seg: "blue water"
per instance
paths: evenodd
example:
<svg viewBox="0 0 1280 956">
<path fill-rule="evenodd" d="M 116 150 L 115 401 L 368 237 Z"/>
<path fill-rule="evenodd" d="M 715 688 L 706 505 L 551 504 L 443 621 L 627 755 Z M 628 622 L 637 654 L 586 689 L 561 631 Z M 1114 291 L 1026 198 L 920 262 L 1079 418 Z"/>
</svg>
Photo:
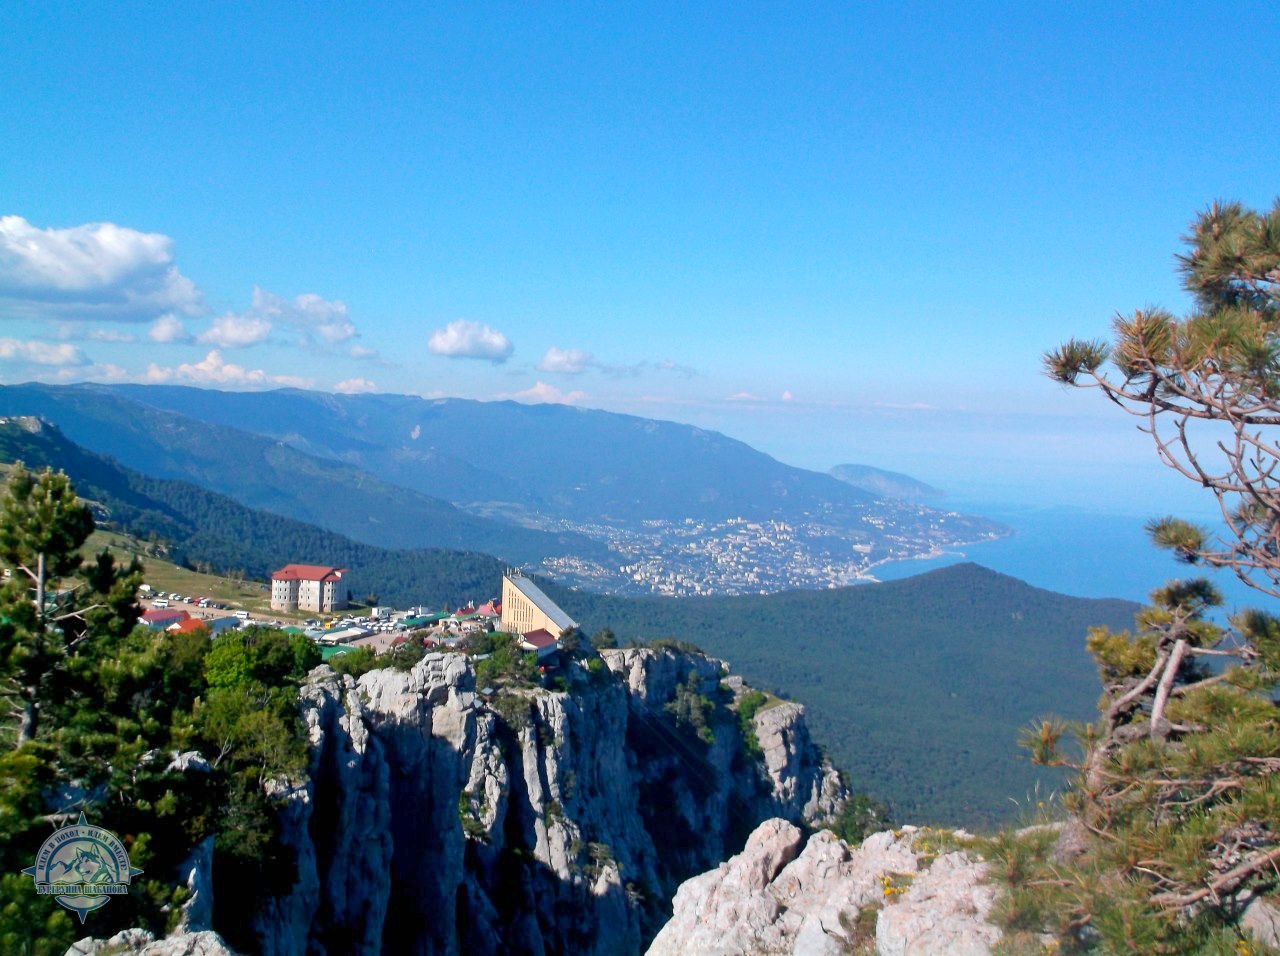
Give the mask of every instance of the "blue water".
<svg viewBox="0 0 1280 956">
<path fill-rule="evenodd" d="M 899 579 L 962 561 L 971 561 L 1045 589 L 1081 597 L 1116 597 L 1145 602 L 1150 591 L 1167 580 L 1202 575 L 1209 578 L 1223 593 L 1227 608 L 1253 606 L 1280 612 L 1280 602 L 1250 588 L 1226 572 L 1210 572 L 1178 563 L 1167 553 L 1151 546 L 1142 526 L 1152 515 L 1106 514 L 1073 508 L 1003 509 L 997 504 L 946 501 L 947 507 L 990 518 L 1015 529 L 1009 538 L 967 546 L 941 558 L 919 561 L 906 561 L 875 568 L 875 576 L 881 580 Z"/>
</svg>

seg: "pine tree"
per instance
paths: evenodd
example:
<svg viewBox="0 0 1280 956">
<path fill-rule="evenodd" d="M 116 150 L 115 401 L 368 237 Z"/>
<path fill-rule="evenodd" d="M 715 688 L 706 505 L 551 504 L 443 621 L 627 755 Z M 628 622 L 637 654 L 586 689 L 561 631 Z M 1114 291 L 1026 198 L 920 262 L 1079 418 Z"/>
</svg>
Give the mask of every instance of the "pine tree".
<svg viewBox="0 0 1280 956">
<path fill-rule="evenodd" d="M 37 736 L 42 707 L 46 705 L 69 653 L 96 630 L 129 631 L 137 621 L 135 591 L 141 576 L 136 565 L 121 571 L 106 551 L 86 568 L 79 550 L 95 528 L 90 508 L 77 498 L 66 475 L 48 470 L 34 475 L 18 463 L 11 472 L 0 514 L 0 561 L 10 574 L 0 588 L 0 693 L 6 700 L 10 718 L 16 722 L 12 746 L 19 747 Z"/>
<path fill-rule="evenodd" d="M 1280 619 L 1258 609 L 1238 613 L 1225 628 L 1208 617 L 1222 599 L 1210 582 L 1177 580 L 1155 591 L 1131 633 L 1094 629 L 1087 638 L 1104 686 L 1100 721 L 1078 731 L 1078 757 L 1063 745 L 1070 728 L 1049 719 L 1030 729 L 1025 741 L 1037 762 L 1075 767 L 1079 773 L 1066 798 L 1075 843 L 1060 842 L 1055 856 L 1028 862 L 1014 840 L 995 850 L 1012 888 L 1005 910 L 1011 927 L 1053 932 L 1060 942 L 1074 948 L 1144 952 L 1208 952 L 1248 944 L 1234 927 L 1243 904 L 1280 886 L 1280 715 L 1274 698 L 1280 678 Z M 1179 265 L 1197 308 L 1181 320 L 1158 308 L 1116 318 L 1114 343 L 1072 340 L 1044 357 L 1048 375 L 1065 384 L 1095 389 L 1140 420 L 1163 462 L 1208 489 L 1220 503 L 1225 529 L 1220 535 L 1171 516 L 1150 523 L 1151 538 L 1187 563 L 1229 569 L 1267 596 L 1280 594 L 1280 202 L 1265 215 L 1234 204 L 1215 204 L 1194 221 Z"/>
</svg>

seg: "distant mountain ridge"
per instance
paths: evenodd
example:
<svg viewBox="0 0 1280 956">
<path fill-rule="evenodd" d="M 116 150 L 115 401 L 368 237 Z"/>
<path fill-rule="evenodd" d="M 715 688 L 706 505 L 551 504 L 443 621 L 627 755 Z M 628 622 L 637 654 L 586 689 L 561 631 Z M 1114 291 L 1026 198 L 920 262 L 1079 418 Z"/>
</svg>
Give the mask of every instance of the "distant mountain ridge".
<svg viewBox="0 0 1280 956">
<path fill-rule="evenodd" d="M 603 515 L 628 520 L 701 518 L 716 519 L 829 506 L 844 508 L 865 505 L 871 496 L 818 473 L 785 465 L 741 442 L 694 426 L 568 406 L 378 394 L 339 395 L 291 389 L 262 392 L 215 392 L 185 386 L 103 386 L 106 391 L 199 420 L 263 434 L 315 454 L 348 462 L 388 481 L 454 502 L 500 501 L 552 509 L 574 519 L 596 519 Z"/>
<path fill-rule="evenodd" d="M 834 478 L 879 498 L 894 498 L 915 501 L 941 498 L 945 496 L 945 492 L 908 475 L 861 464 L 840 464 L 830 469 L 828 473 Z"/>
<path fill-rule="evenodd" d="M 193 482 L 252 507 L 313 524 L 370 544 L 388 548 L 433 547 L 482 551 L 516 563 L 539 560 L 549 555 L 572 554 L 603 558 L 608 549 L 584 536 L 568 532 L 549 533 L 469 514 L 440 498 L 389 483 L 344 462 L 307 454 L 280 440 L 215 422 L 208 422 L 145 403 L 97 386 L 66 388 L 38 385 L 0 387 L 0 415 L 37 415 L 57 425 L 69 439 L 87 449 L 107 455 L 149 476 Z"/>
<path fill-rule="evenodd" d="M 341 395 L 293 390 L 233 393 L 174 386 L 28 385 L 0 387 L 0 414 L 38 414 L 60 425 L 72 440 L 147 474 L 192 481 L 253 507 L 302 520 L 377 546 L 474 549 L 587 588 L 622 593 L 755 593 L 840 585 L 866 577 L 880 563 L 933 554 L 1008 533 L 994 522 L 901 500 L 880 499 L 828 475 L 791 467 L 726 436 L 685 425 L 572 407 L 389 395 Z"/>
</svg>

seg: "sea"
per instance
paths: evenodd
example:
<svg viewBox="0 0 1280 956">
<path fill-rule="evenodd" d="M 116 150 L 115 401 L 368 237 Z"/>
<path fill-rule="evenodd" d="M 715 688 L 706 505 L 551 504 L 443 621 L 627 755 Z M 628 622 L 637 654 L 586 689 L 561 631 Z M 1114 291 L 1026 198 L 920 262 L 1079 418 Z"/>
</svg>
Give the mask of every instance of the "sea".
<svg viewBox="0 0 1280 956">
<path fill-rule="evenodd" d="M 1079 597 L 1122 598 L 1145 603 L 1151 591 L 1172 578 L 1208 577 L 1224 595 L 1224 614 L 1243 607 L 1257 607 L 1280 615 L 1280 601 L 1249 587 L 1228 571 L 1203 569 L 1177 562 L 1170 554 L 1151 545 L 1143 525 L 1158 514 L 1129 514 L 1097 511 L 1076 507 L 1016 507 L 975 500 L 958 501 L 948 498 L 931 504 L 996 520 L 1014 531 L 1006 538 L 959 547 L 939 557 L 904 561 L 878 566 L 873 573 L 881 581 L 900 579 L 968 560 L 1044 589 Z M 1215 526 L 1211 518 L 1192 514 L 1191 519 L 1210 528 Z"/>
</svg>

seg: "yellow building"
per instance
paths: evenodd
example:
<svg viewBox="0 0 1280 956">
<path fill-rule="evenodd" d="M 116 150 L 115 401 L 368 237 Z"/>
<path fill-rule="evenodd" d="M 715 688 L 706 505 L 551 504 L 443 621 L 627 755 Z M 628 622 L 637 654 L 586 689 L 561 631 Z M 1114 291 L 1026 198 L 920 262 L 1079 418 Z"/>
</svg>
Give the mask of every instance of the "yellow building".
<svg viewBox="0 0 1280 956">
<path fill-rule="evenodd" d="M 528 578 L 515 573 L 508 573 L 503 576 L 500 625 L 502 630 L 513 633 L 526 634 L 542 629 L 557 638 L 563 630 L 576 628 L 578 624 Z"/>
</svg>

